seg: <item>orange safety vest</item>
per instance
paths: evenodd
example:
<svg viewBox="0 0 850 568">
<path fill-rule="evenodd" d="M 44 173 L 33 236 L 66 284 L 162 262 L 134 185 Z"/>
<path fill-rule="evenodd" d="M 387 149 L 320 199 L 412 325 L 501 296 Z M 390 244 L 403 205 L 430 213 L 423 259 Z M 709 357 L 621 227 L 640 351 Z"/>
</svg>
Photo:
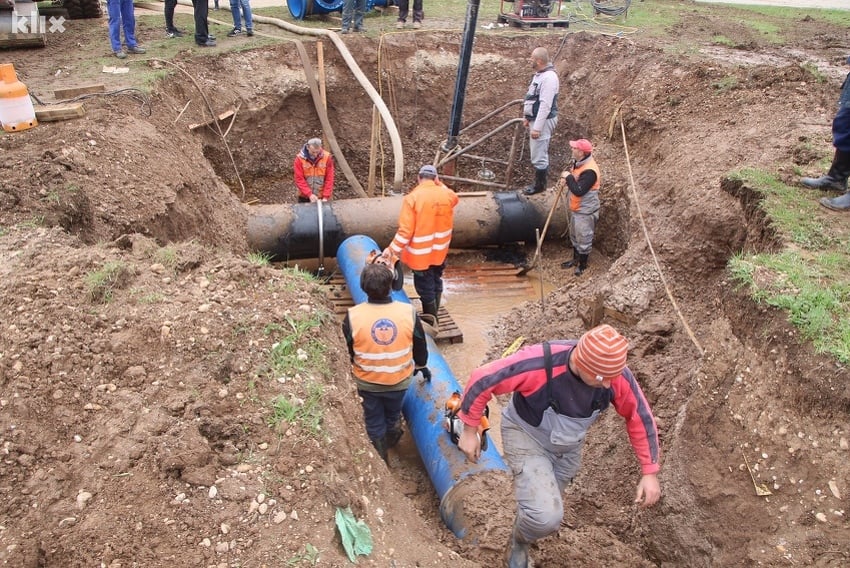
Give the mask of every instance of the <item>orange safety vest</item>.
<svg viewBox="0 0 850 568">
<path fill-rule="evenodd" d="M 430 266 L 437 266 L 443 264 L 447 256 L 451 240 L 453 227 L 453 211 L 459 200 L 457 194 L 447 186 L 426 178 L 404 198 L 399 218 L 397 233 L 390 245 L 391 250 L 401 257 L 402 262 L 413 270 L 426 270 Z"/>
<path fill-rule="evenodd" d="M 412 375 L 414 369 L 413 352 L 413 337 L 415 321 L 415 312 L 411 304 L 395 301 L 387 304 L 362 303 L 349 309 L 348 314 L 352 332 L 354 356 L 353 373 L 359 380 L 370 383 L 390 386 L 398 384 Z"/>
<path fill-rule="evenodd" d="M 316 162 L 315 165 L 308 160 L 299 152 L 297 158 L 301 161 L 305 179 L 312 192 L 320 198 L 324 197 L 322 194 L 328 163 L 331 157 L 328 152 L 322 151 L 322 154 Z"/>
<path fill-rule="evenodd" d="M 591 187 L 590 191 L 598 191 L 601 183 L 601 178 L 599 168 L 592 155 L 580 165 L 574 168 L 571 173 L 577 181 L 582 172 L 589 169 L 596 173 L 596 183 Z M 582 197 L 570 193 L 570 211 L 578 211 L 581 204 Z"/>
</svg>

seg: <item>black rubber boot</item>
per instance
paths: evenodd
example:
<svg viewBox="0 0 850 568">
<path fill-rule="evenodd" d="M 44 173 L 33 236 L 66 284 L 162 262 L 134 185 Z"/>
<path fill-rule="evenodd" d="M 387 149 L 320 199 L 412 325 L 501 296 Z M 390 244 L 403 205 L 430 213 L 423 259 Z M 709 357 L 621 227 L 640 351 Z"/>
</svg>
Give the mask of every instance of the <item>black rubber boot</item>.
<svg viewBox="0 0 850 568">
<path fill-rule="evenodd" d="M 587 269 L 588 258 L 589 254 L 580 254 L 578 264 L 574 272 L 575 276 L 581 276 L 583 272 Z"/>
<path fill-rule="evenodd" d="M 831 210 L 840 211 L 850 210 L 850 191 L 836 198 L 821 198 L 819 202 L 821 205 Z"/>
<path fill-rule="evenodd" d="M 570 268 L 577 265 L 579 261 L 579 254 L 576 248 L 573 246 L 573 257 L 571 260 L 561 263 L 561 267 L 565 269 Z"/>
<path fill-rule="evenodd" d="M 369 438 L 375 448 L 380 457 L 388 464 L 387 441 L 386 437 L 382 437 L 380 438 Z"/>
<path fill-rule="evenodd" d="M 509 543 L 507 562 L 507 568 L 527 568 L 529 565 L 529 556 L 528 552 L 529 548 L 529 544 L 521 540 L 517 535 L 515 526 Z"/>
<path fill-rule="evenodd" d="M 386 440 L 386 447 L 389 449 L 394 448 L 398 444 L 400 440 L 403 435 L 404 431 L 400 424 L 387 431 Z"/>
<path fill-rule="evenodd" d="M 836 149 L 831 167 L 827 174 L 818 178 L 800 178 L 800 184 L 814 189 L 829 190 L 846 191 L 848 178 L 850 175 L 850 152 L 846 152 Z"/>
<path fill-rule="evenodd" d="M 533 195 L 545 191 L 548 172 L 548 168 L 543 169 L 535 169 L 535 179 L 534 184 L 524 189 L 523 192 L 526 195 Z"/>
<path fill-rule="evenodd" d="M 422 310 L 424 314 L 432 315 L 434 321 L 433 326 L 437 327 L 439 323 L 438 312 L 438 306 L 436 301 L 429 302 L 424 302 L 422 305 Z M 429 318 L 423 318 L 423 322 L 426 319 L 431 319 Z"/>
</svg>

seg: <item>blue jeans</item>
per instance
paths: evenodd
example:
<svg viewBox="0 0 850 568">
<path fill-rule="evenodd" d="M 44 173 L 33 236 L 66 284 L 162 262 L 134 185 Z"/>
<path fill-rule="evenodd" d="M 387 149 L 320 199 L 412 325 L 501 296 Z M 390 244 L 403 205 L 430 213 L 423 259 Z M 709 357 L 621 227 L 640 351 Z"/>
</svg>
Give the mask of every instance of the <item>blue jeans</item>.
<svg viewBox="0 0 850 568">
<path fill-rule="evenodd" d="M 363 28 L 363 20 L 366 10 L 366 0 L 344 0 L 342 15 L 342 29 L 351 29 L 352 17 L 354 21 L 354 29 L 358 30 Z"/>
<path fill-rule="evenodd" d="M 132 48 L 137 46 L 137 42 L 134 31 L 135 29 L 135 21 L 133 4 L 132 0 L 107 0 L 108 24 L 110 41 L 113 52 L 117 52 L 121 51 L 121 39 L 120 34 L 123 27 L 126 46 Z"/>
<path fill-rule="evenodd" d="M 246 30 L 252 30 L 253 28 L 252 14 L 249 2 L 249 0 L 230 0 L 230 6 L 234 23 L 234 29 L 241 29 L 240 4 L 244 15 Z"/>
<path fill-rule="evenodd" d="M 362 406 L 364 413 L 364 420 L 367 433 L 370 439 L 377 440 L 385 437 L 387 432 L 396 428 L 400 418 L 406 390 L 374 392 L 358 390 L 358 394 L 362 397 Z"/>
</svg>

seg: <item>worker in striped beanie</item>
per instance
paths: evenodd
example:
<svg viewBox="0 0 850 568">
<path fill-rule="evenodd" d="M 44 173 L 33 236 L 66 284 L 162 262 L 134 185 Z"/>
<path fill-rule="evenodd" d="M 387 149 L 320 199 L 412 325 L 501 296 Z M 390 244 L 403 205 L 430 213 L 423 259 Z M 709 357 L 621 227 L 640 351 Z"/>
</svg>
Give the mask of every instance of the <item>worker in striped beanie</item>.
<svg viewBox="0 0 850 568">
<path fill-rule="evenodd" d="M 481 452 L 478 430 L 484 410 L 492 396 L 512 393 L 511 400 L 502 412 L 501 432 L 504 457 L 514 474 L 514 487 L 517 511 L 507 551 L 509 568 L 524 568 L 529 565 L 529 544 L 559 530 L 564 514 L 563 491 L 576 475 L 580 467 L 582 447 L 589 428 L 607 408 L 612 407 L 624 418 L 631 445 L 640 464 L 640 477 L 637 483 L 634 502 L 643 507 L 655 505 L 662 495 L 657 475 L 660 469 L 660 451 L 657 427 L 649 405 L 637 381 L 627 366 L 628 341 L 610 325 L 600 325 L 584 333 L 578 340 L 553 340 L 526 347 L 513 354 L 475 369 L 467 382 L 457 416 L 464 425 L 457 444 L 470 461 L 476 462 Z"/>
</svg>

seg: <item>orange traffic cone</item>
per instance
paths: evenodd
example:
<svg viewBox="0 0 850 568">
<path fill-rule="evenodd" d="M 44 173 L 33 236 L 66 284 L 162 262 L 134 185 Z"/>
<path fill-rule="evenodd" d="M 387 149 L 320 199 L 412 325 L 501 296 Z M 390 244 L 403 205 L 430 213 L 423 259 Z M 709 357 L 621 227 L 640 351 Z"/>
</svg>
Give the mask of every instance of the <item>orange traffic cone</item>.
<svg viewBox="0 0 850 568">
<path fill-rule="evenodd" d="M 6 132 L 14 132 L 28 129 L 37 126 L 35 111 L 26 86 L 18 80 L 12 63 L 0 64 L 0 123 Z"/>
</svg>

